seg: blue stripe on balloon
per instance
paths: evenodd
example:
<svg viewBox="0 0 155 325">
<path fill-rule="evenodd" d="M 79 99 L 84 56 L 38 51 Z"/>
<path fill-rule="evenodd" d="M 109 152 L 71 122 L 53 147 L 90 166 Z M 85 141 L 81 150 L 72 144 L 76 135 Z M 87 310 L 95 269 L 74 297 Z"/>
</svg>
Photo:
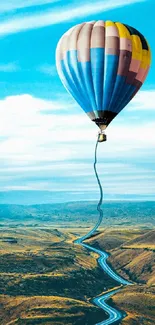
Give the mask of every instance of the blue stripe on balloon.
<svg viewBox="0 0 155 325">
<path fill-rule="evenodd" d="M 71 94 L 75 99 L 77 102 L 86 113 L 87 113 L 87 106 L 86 108 L 83 102 L 79 96 L 79 94 L 71 81 L 68 74 L 66 70 L 66 66 L 65 65 L 64 60 L 61 60 L 61 66 L 60 70 L 61 76 L 62 81 L 65 87 Z"/>
<path fill-rule="evenodd" d="M 87 111 L 89 108 L 91 112 L 91 104 L 89 100 L 88 96 L 86 96 L 85 86 L 80 74 L 78 63 L 77 54 L 77 50 L 71 50 L 69 51 L 68 52 L 68 63 L 70 70 L 70 71 L 72 75 L 80 95 L 82 97 L 82 101 L 84 104 L 86 108 Z"/>
<path fill-rule="evenodd" d="M 115 112 L 120 112 L 125 105 L 124 103 L 126 103 L 126 106 L 128 102 L 129 102 L 132 95 L 136 87 L 130 84 L 128 84 L 126 83 L 123 87 L 120 93 L 119 92 L 119 97 L 116 104 L 115 108 Z"/>
<path fill-rule="evenodd" d="M 109 110 L 109 106 L 111 98 L 115 84 L 115 82 L 117 74 L 119 58 L 117 55 L 105 54 L 104 73 L 103 92 L 103 110 Z"/>
<path fill-rule="evenodd" d="M 70 80 L 70 81 L 74 87 L 75 88 L 76 88 L 80 95 L 80 91 L 79 93 L 77 82 L 76 84 L 74 77 L 73 79 L 73 76 L 71 72 L 71 68 L 70 70 L 71 65 L 69 61 L 69 52 L 66 52 L 66 55 L 64 59 L 64 63 L 66 68 L 66 73 L 67 73 Z"/>
<path fill-rule="evenodd" d="M 73 50 L 68 52 L 65 60 L 62 60 L 60 65 L 59 72 L 61 76 L 62 81 L 65 87 L 72 95 L 81 107 L 86 113 L 93 111 L 96 117 L 98 117 L 97 111 L 104 110 L 109 110 L 118 113 L 128 104 L 136 88 L 135 86 L 125 83 L 125 77 L 117 75 L 118 60 L 118 56 L 114 55 L 105 55 L 106 61 L 104 64 L 104 49 L 100 48 L 94 48 L 90 50 L 91 60 L 90 62 L 78 62 L 77 55 L 77 51 Z"/>
<path fill-rule="evenodd" d="M 87 95 L 90 100 L 91 105 L 90 110 L 91 111 L 97 111 L 97 108 L 95 99 L 95 95 L 93 85 L 92 78 L 91 67 L 91 63 L 90 61 L 84 62 L 80 61 L 82 62 L 78 62 L 79 70 L 80 68 L 80 73 L 82 77 L 85 87 L 85 91 Z"/>
<path fill-rule="evenodd" d="M 72 74 L 71 68 L 72 64 L 71 66 L 69 51 L 68 51 L 64 59 L 64 63 L 66 70 L 66 74 L 68 75 L 68 79 L 70 84 L 70 86 L 74 92 L 77 97 L 78 95 L 78 97 L 80 101 L 84 107 L 89 107 L 91 106 L 89 102 L 87 100 L 86 93 L 85 95 L 84 89 L 81 89 L 80 84 L 80 82 L 75 82 L 75 80 Z M 77 60 L 77 50 L 76 52 L 76 62 Z"/>
<path fill-rule="evenodd" d="M 91 48 L 90 50 L 91 62 L 91 66 L 93 85 L 95 94 L 95 98 L 97 107 L 97 110 L 102 110 L 103 91 L 103 85 L 104 67 L 104 59 L 105 49 L 103 48 Z"/>
<path fill-rule="evenodd" d="M 121 93 L 122 88 L 125 83 L 126 78 L 125 76 L 117 75 L 113 91 L 109 106 L 109 110 L 115 112 L 115 109 L 117 105 L 117 102 Z"/>
<path fill-rule="evenodd" d="M 120 104 L 117 108 L 117 113 L 119 113 L 131 100 L 131 98 L 133 94 L 136 89 L 136 87 L 132 85 L 128 85 L 130 84 L 127 85 L 131 87 L 128 87 L 128 91 L 127 93 L 123 98 Z"/>
</svg>

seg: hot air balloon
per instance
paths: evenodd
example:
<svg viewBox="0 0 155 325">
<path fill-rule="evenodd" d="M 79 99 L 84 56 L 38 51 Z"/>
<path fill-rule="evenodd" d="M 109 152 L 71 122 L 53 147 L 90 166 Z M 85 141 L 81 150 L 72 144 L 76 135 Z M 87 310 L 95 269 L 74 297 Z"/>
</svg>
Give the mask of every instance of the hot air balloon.
<svg viewBox="0 0 155 325">
<path fill-rule="evenodd" d="M 149 70 L 151 61 L 151 54 L 149 46 L 146 40 L 142 34 L 134 28 L 120 22 L 104 21 L 100 20 L 79 24 L 70 29 L 63 35 L 58 44 L 56 51 L 56 62 L 58 73 L 63 84 L 68 91 L 74 98 L 91 120 L 95 122 L 100 129 L 98 141 L 101 142 L 107 140 L 104 131 L 111 122 L 136 94 L 144 82 Z"/>
</svg>

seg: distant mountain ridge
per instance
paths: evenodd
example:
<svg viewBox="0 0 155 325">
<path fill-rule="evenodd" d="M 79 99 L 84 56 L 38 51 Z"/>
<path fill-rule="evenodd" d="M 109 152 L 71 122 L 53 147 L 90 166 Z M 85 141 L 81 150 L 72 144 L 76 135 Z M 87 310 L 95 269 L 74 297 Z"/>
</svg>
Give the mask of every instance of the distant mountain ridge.
<svg viewBox="0 0 155 325">
<path fill-rule="evenodd" d="M 96 186 L 96 190 L 89 192 L 90 191 L 84 193 L 82 189 L 82 193 L 73 191 L 68 192 L 63 190 L 61 191 L 55 191 L 49 190 L 51 191 L 43 190 L 45 191 L 39 190 L 18 190 L 0 191 L 0 204 L 12 204 L 23 205 L 46 204 L 52 204 L 61 202 L 76 201 L 81 201 L 84 199 L 85 201 L 90 200 L 98 200 L 99 194 L 97 184 Z M 113 195 L 107 194 L 105 192 L 105 199 L 110 200 L 128 200 L 155 201 L 155 197 L 151 195 L 147 195 L 125 194 L 117 194 Z"/>
<path fill-rule="evenodd" d="M 20 224 L 18 223 L 39 224 L 45 223 L 62 224 L 67 224 L 74 223 L 78 222 L 79 227 L 79 223 L 83 225 L 89 222 L 89 226 L 90 225 L 97 221 L 98 213 L 96 209 L 97 201 L 84 201 L 80 202 L 56 203 L 55 204 L 25 205 L 0 204 L 0 223 L 4 223 L 6 222 Z M 150 227 L 155 226 L 155 201 L 143 201 L 145 202 L 137 201 L 105 201 L 103 205 L 104 217 L 104 226 L 112 225 L 123 226 L 138 225 L 142 225 Z"/>
</svg>

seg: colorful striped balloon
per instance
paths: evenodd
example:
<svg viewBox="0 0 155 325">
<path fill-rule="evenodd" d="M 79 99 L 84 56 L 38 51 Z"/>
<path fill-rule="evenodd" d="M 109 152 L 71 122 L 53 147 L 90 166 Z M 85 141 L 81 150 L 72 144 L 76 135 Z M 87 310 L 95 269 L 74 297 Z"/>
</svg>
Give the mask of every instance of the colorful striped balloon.
<svg viewBox="0 0 155 325">
<path fill-rule="evenodd" d="M 122 109 L 126 106 L 139 90 L 143 83 L 148 73 L 151 61 L 151 54 L 149 46 L 143 35 L 135 29 L 127 25 L 118 22 L 106 21 L 93 21 L 76 25 L 63 35 L 58 44 L 56 52 L 56 60 L 58 73 L 65 87 L 72 95 L 78 103 L 91 119 L 99 126 L 103 131 Z"/>
</svg>

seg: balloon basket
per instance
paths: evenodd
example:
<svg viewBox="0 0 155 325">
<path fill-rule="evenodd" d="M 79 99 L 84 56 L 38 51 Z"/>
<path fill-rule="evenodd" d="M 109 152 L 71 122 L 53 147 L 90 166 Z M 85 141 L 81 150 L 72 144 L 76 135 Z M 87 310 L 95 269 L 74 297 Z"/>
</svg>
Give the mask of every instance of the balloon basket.
<svg viewBox="0 0 155 325">
<path fill-rule="evenodd" d="M 103 142 L 107 141 L 107 137 L 105 133 L 102 132 L 98 134 L 98 142 Z"/>
</svg>

